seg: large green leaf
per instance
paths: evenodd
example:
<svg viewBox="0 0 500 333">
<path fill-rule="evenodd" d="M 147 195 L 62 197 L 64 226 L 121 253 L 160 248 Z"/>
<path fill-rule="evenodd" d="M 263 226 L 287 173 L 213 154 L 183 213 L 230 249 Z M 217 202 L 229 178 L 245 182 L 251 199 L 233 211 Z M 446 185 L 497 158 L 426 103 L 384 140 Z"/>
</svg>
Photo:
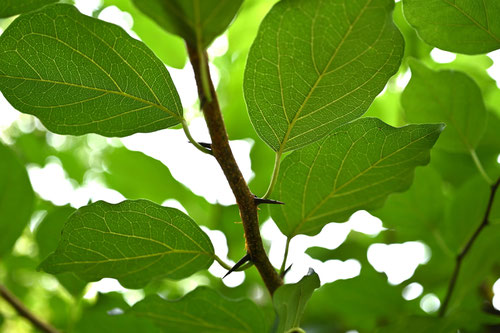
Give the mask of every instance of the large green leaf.
<svg viewBox="0 0 500 333">
<path fill-rule="evenodd" d="M 401 101 L 406 113 L 407 120 L 414 123 L 437 122 L 445 122 L 447 126 L 436 146 L 454 152 L 469 152 L 477 146 L 485 130 L 487 121 L 486 111 L 479 87 L 471 78 L 461 72 L 446 70 L 436 72 L 426 67 L 418 61 L 412 60 L 410 64 L 412 78 L 402 94 Z"/>
<path fill-rule="evenodd" d="M 418 32 L 421 38 L 428 43 L 441 49 L 461 53 L 472 54 L 485 53 L 500 48 L 500 2 L 496 0 L 403 0 L 403 7 L 405 16 L 409 22 Z"/>
<path fill-rule="evenodd" d="M 12 150 L 0 143 L 0 258 L 8 253 L 29 222 L 33 210 L 34 200 L 34 193 L 32 188 L 25 168 L 18 159 Z"/>
<path fill-rule="evenodd" d="M 208 237 L 191 218 L 176 209 L 164 207 L 145 200 L 125 201 L 115 205 L 100 201 L 78 209 L 65 224 L 58 249 L 40 264 L 42 269 L 53 274 L 72 272 L 86 281 L 94 281 L 105 277 L 116 278 L 126 287 L 140 288 L 153 279 L 164 278 L 181 279 L 210 266 L 214 257 L 213 247 Z"/>
<path fill-rule="evenodd" d="M 306 276 L 297 283 L 284 285 L 277 289 L 273 296 L 273 302 L 276 312 L 278 315 L 278 325 L 277 332 L 280 333 L 288 332 L 295 328 L 299 328 L 302 316 L 305 310 L 307 304 L 315 289 L 319 288 L 320 282 L 318 275 L 312 271 L 312 274 Z"/>
<path fill-rule="evenodd" d="M 134 4 L 142 11 L 149 16 L 162 27 L 166 30 L 185 39 L 188 44 L 204 49 L 209 46 L 216 37 L 224 32 L 235 16 L 243 0 L 137 0 L 133 0 Z"/>
<path fill-rule="evenodd" d="M 48 129 L 56 133 L 78 135 L 92 132 L 107 136 L 124 136 L 139 132 L 151 132 L 178 124 L 182 118 L 182 107 L 176 90 L 166 68 L 144 44 L 134 39 L 119 27 L 81 14 L 73 6 L 57 4 L 19 17 L 0 37 L 0 89 L 9 102 L 20 111 L 38 116 Z"/>
<path fill-rule="evenodd" d="M 309 0 L 285 0 L 276 4 L 263 21 L 256 39 L 249 53 L 244 82 L 244 91 L 250 117 L 259 136 L 275 151 L 284 152 L 299 148 L 325 136 L 333 129 L 361 116 L 399 67 L 403 52 L 403 38 L 392 21 L 393 0 L 341 0 L 331 1 Z"/>
<path fill-rule="evenodd" d="M 426 165 L 429 161 L 429 152 L 442 130 L 443 125 L 411 125 L 399 128 L 392 127 L 375 118 L 362 118 L 341 127 L 325 139 L 289 155 L 283 160 L 273 197 L 286 204 L 271 207 L 271 215 L 283 233 L 291 237 L 298 234 L 316 234 L 326 224 L 333 221 L 340 222 L 346 221 L 353 212 L 362 209 L 372 209 L 380 207 L 389 193 L 407 190 L 412 181 L 414 168 L 419 165 Z"/>
<path fill-rule="evenodd" d="M 35 10 L 46 5 L 58 1 L 56 0 L 2 0 L 0 3 L 0 18 L 3 18 L 23 13 Z"/>
<path fill-rule="evenodd" d="M 256 333 L 269 332 L 269 320 L 254 303 L 247 299 L 239 300 L 231 300 L 221 296 L 215 291 L 207 287 L 199 287 L 177 301 L 168 301 L 155 295 L 147 297 L 133 306 L 129 313 L 136 316 L 150 318 L 165 332 L 187 333 L 196 332 L 232 332 L 251 332 Z"/>
</svg>

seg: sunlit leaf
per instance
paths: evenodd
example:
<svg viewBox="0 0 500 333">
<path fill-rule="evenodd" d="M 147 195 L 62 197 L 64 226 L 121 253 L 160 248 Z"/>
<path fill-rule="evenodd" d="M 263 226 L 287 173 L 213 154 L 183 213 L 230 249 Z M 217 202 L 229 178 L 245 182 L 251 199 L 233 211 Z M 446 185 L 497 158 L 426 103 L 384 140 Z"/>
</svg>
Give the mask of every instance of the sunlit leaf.
<svg viewBox="0 0 500 333">
<path fill-rule="evenodd" d="M 403 51 L 403 38 L 392 21 L 393 2 L 388 0 L 353 0 L 335 1 L 305 0 L 297 1 L 287 0 L 277 3 L 263 21 L 256 39 L 249 53 L 244 82 L 244 91 L 250 117 L 259 136 L 275 151 L 284 152 L 299 148 L 324 137 L 333 129 L 361 116 L 399 67 Z"/>
<path fill-rule="evenodd" d="M 277 332 L 280 333 L 289 332 L 291 329 L 300 327 L 300 322 L 306 306 L 315 289 L 319 288 L 320 282 L 318 275 L 313 272 L 311 274 L 304 277 L 298 283 L 292 284 L 287 284 L 282 286 L 277 289 L 273 296 L 273 302 L 278 318 L 278 325 Z"/>
<path fill-rule="evenodd" d="M 500 48 L 500 14 L 500 3 L 496 0 L 467 0 L 463 1 L 443 0 L 403 0 L 403 6 L 405 17 L 416 30 L 421 38 L 428 43 L 441 49 L 454 52 L 470 54 L 486 53 Z"/>
<path fill-rule="evenodd" d="M 390 193 L 405 191 L 412 182 L 414 168 L 419 165 L 426 165 L 429 161 L 429 152 L 442 130 L 442 125 L 411 125 L 399 128 L 392 127 L 375 118 L 362 118 L 342 127 L 323 140 L 291 154 L 283 160 L 273 197 L 286 204 L 271 207 L 271 215 L 283 233 L 289 236 L 300 234 L 316 234 L 326 223 L 346 221 L 355 210 L 379 208 Z"/>
<path fill-rule="evenodd" d="M 58 1 L 56 0 L 2 0 L 0 3 L 0 18 L 2 18 L 24 13 L 38 9 L 46 5 Z"/>
<path fill-rule="evenodd" d="M 81 14 L 71 5 L 55 4 L 33 13 L 26 14 L 16 19 L 0 37 L 0 89 L 9 102 L 20 111 L 37 116 L 48 129 L 56 133 L 78 135 L 88 133 L 96 133 L 106 136 L 124 136 L 139 132 L 151 132 L 178 124 L 182 117 L 182 107 L 176 90 L 166 68 L 144 44 L 134 39 L 119 27 Z"/>
<path fill-rule="evenodd" d="M 156 295 L 147 297 L 133 306 L 128 314 L 151 319 L 165 332 L 187 333 L 196 332 L 251 332 L 255 333 L 268 332 L 270 328 L 268 319 L 254 303 L 247 299 L 237 300 L 227 299 L 208 287 L 199 287 L 179 300 L 171 301 L 163 299 Z"/>
<path fill-rule="evenodd" d="M 164 29 L 185 39 L 187 43 L 193 46 L 198 46 L 202 49 L 208 47 L 215 38 L 224 32 L 233 19 L 243 0 L 170 0 L 166 1 L 160 0 L 133 0 L 134 4 L 143 12 L 150 17 Z"/>
<path fill-rule="evenodd" d="M 33 210 L 34 200 L 34 193 L 32 188 L 25 168 L 18 159 L 12 150 L 0 143 L 0 257 L 8 254 L 12 247 L 23 231 L 30 219 Z"/>
<path fill-rule="evenodd" d="M 445 122 L 447 125 L 436 146 L 454 152 L 469 152 L 477 146 L 486 128 L 486 111 L 479 87 L 471 78 L 461 72 L 446 70 L 435 72 L 414 59 L 410 64 L 412 78 L 402 94 L 401 101 L 408 121 L 414 123 L 437 122 Z"/>
<path fill-rule="evenodd" d="M 153 279 L 164 278 L 181 279 L 210 266 L 214 257 L 213 247 L 208 237 L 193 220 L 178 210 L 161 206 L 145 200 L 125 201 L 115 205 L 100 201 L 78 209 L 71 217 L 65 225 L 58 248 L 41 265 L 42 269 L 53 274 L 72 272 L 86 281 L 95 281 L 105 277 L 117 278 L 125 287 L 140 288 Z"/>
</svg>

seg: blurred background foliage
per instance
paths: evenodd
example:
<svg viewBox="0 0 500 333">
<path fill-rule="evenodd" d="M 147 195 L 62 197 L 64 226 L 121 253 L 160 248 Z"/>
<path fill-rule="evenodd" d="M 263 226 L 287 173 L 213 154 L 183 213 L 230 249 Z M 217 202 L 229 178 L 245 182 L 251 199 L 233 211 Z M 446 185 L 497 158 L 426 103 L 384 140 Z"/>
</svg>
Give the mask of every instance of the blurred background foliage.
<svg viewBox="0 0 500 333">
<path fill-rule="evenodd" d="M 402 332 L 417 328 L 424 332 L 447 331 L 446 325 L 425 314 L 436 312 L 436 297 L 443 299 L 453 269 L 455 248 L 460 245 L 478 220 L 488 197 L 488 188 L 481 180 L 469 154 L 433 149 L 430 165 L 417 169 L 414 184 L 408 192 L 391 195 L 383 208 L 371 213 L 381 219 L 386 229 L 374 236 L 352 231 L 345 242 L 333 250 L 317 247 L 307 249 L 306 254 L 319 261 L 356 259 L 361 265 L 360 276 L 328 283 L 314 293 L 305 313 L 302 326 L 309 332 L 345 332 L 349 330 L 368 332 L 384 325 L 384 331 Z M 246 282 L 230 289 L 217 277 L 207 271 L 198 273 L 188 279 L 177 281 L 164 280 L 151 283 L 143 290 L 126 290 L 118 288 L 119 292 L 98 293 L 93 285 L 88 285 L 71 274 L 52 276 L 37 270 L 38 264 L 56 247 L 64 221 L 75 208 L 68 205 L 59 205 L 37 195 L 30 223 L 10 254 L 0 258 L 0 280 L 35 313 L 65 331 L 96 332 L 112 329 L 117 332 L 154 332 L 155 328 L 142 319 L 120 315 L 132 304 L 146 295 L 158 293 L 170 299 L 178 298 L 199 285 L 209 285 L 230 298 L 249 297 L 272 313 L 270 300 L 255 269 L 246 270 Z M 176 199 L 194 220 L 212 230 L 220 230 L 227 236 L 228 257 L 236 261 L 245 253 L 242 226 L 236 222 L 240 220 L 236 205 L 212 204 L 175 178 L 165 164 L 141 152 L 129 150 L 117 139 L 107 139 L 94 135 L 61 137 L 47 132 L 34 117 L 16 114 L 16 121 L 1 128 L 0 139 L 15 152 L 20 162 L 32 169 L 55 164 L 60 166 L 75 190 L 91 181 L 118 192 L 128 199 L 145 198 L 160 204 L 170 199 Z M 254 176 L 249 183 L 253 193 L 262 194 L 267 189 L 275 154 L 258 138 L 247 115 L 242 88 L 243 75 L 247 54 L 262 19 L 276 1 L 264 0 L 246 0 L 228 31 L 214 43 L 224 45 L 216 52 L 208 52 L 219 80 L 217 90 L 230 140 L 250 140 L 252 144 L 250 155 Z M 486 72 L 494 63 L 488 55 L 473 56 L 446 54 L 450 58 L 444 62 L 433 55 L 433 48 L 423 42 L 405 20 L 399 1 L 394 12 L 394 20 L 404 36 L 406 44 L 403 65 L 364 116 L 378 117 L 392 126 L 406 125 L 405 114 L 400 102 L 401 93 L 409 79 L 408 57 L 415 57 L 432 69 L 452 69 L 465 72 L 474 79 L 481 89 L 488 112 L 488 126 L 476 152 L 490 175 L 500 175 L 498 160 L 500 149 L 500 91 L 496 81 Z M 500 312 L 492 306 L 493 285 L 500 276 L 500 251 L 484 254 L 485 247 L 477 246 L 468 256 L 457 286 L 456 296 L 466 300 L 449 321 L 462 321 L 471 332 L 478 331 L 481 324 L 488 323 L 492 332 L 500 330 Z M 165 64 L 176 69 L 188 68 L 185 48 L 181 39 L 166 32 L 134 7 L 130 0 L 103 0 L 90 14 L 96 17 L 112 5 L 130 14 L 131 30 L 150 47 Z M 429 261 L 419 266 L 410 278 L 396 285 L 389 284 L 385 274 L 377 271 L 368 261 L 367 252 L 371 244 L 405 243 L 409 241 L 421 241 L 427 245 Z M 33 328 L 0 299 L 0 332 L 31 332 Z M 478 245 L 497 241 L 500 236 L 500 201 L 498 197 L 492 216 L 498 223 L 483 233 Z M 193 120 L 201 116 L 195 103 L 184 106 Z M 0 28 L 5 29 L 14 18 L 0 19 Z M 410 297 L 409 290 L 423 287 L 424 291 Z M 266 209 L 261 209 L 261 222 L 269 217 Z M 4 100 L 2 108 L 8 107 Z"/>
</svg>

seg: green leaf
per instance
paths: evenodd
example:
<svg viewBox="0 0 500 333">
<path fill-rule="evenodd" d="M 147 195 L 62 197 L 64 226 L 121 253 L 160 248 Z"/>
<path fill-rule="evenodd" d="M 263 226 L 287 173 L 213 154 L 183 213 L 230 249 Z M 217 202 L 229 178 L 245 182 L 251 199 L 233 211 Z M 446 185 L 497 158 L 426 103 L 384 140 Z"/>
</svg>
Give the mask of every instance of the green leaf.
<svg viewBox="0 0 500 333">
<path fill-rule="evenodd" d="M 100 201 L 78 209 L 70 218 L 63 229 L 60 243 L 56 251 L 41 263 L 40 268 L 55 275 L 64 272 L 72 272 L 86 281 L 95 281 L 105 277 L 118 279 L 123 286 L 131 288 L 141 288 L 153 279 L 163 278 L 180 279 L 187 277 L 198 271 L 209 267 L 213 261 L 214 255 L 213 247 L 208 237 L 191 218 L 176 209 L 164 207 L 145 200 L 125 201 L 115 205 Z"/>
<path fill-rule="evenodd" d="M 58 1 L 56 0 L 2 0 L 0 3 L 0 18 L 10 17 L 15 15 L 32 11 L 51 3 Z"/>
<path fill-rule="evenodd" d="M 338 325 L 341 323 L 343 327 L 337 331 L 344 332 L 350 329 L 356 329 L 362 332 L 373 332 L 378 323 L 384 323 L 397 318 L 409 311 L 411 305 L 401 297 L 402 286 L 394 286 L 389 284 L 385 275 L 375 271 L 371 265 L 367 264 L 362 266 L 360 275 L 354 278 L 345 280 L 339 280 L 324 285 L 314 293 L 308 305 L 305 316 L 306 317 L 311 313 L 318 313 L 320 316 L 328 318 L 330 323 L 334 322 Z"/>
<path fill-rule="evenodd" d="M 444 217 L 444 207 L 447 202 L 444 194 L 442 181 L 437 171 L 430 167 L 415 169 L 415 178 L 409 190 L 403 193 L 397 193 L 390 195 L 383 207 L 379 209 L 369 212 L 374 216 L 378 217 L 382 220 L 384 227 L 394 229 L 399 236 L 398 240 L 399 242 L 415 240 L 418 239 L 425 240 L 429 237 L 434 237 L 432 231 L 436 231 L 442 225 L 442 221 Z"/>
<path fill-rule="evenodd" d="M 403 0 L 403 6 L 405 17 L 418 32 L 419 36 L 426 42 L 441 49 L 454 52 L 470 54 L 486 53 L 500 48 L 500 8 L 500 3 L 496 0 L 466 0 L 462 1 L 446 0 Z"/>
<path fill-rule="evenodd" d="M 359 117 L 364 113 L 392 75 L 398 70 L 403 53 L 403 38 L 392 21 L 393 0 L 353 0 L 333 1 L 307 0 L 285 0 L 276 4 L 263 21 L 248 57 L 244 81 L 244 91 L 250 117 L 259 136 L 275 151 L 284 152 L 299 148 L 322 138 L 335 128 Z"/>
<path fill-rule="evenodd" d="M 437 122 L 445 122 L 447 126 L 436 146 L 454 152 L 469 152 L 477 146 L 486 128 L 486 111 L 479 87 L 471 78 L 461 72 L 446 70 L 436 72 L 426 67 L 418 61 L 412 60 L 410 64 L 412 75 L 411 80 L 402 94 L 401 101 L 406 113 L 407 120 L 414 123 Z"/>
<path fill-rule="evenodd" d="M 65 223 L 68 219 L 70 215 L 76 211 L 76 209 L 68 205 L 69 206 L 56 207 L 47 214 L 35 231 L 35 238 L 38 246 L 39 258 L 44 259 L 52 252 L 55 251 L 59 242 L 62 230 Z M 56 275 L 56 277 L 63 286 L 74 296 L 80 296 L 86 285 L 87 284 L 71 272 Z"/>
<path fill-rule="evenodd" d="M 478 175 L 461 186 L 454 195 L 450 205 L 446 211 L 446 216 L 443 222 L 442 234 L 448 246 L 455 254 L 459 253 L 481 223 L 483 219 L 489 198 L 490 192 L 489 185 Z"/>
<path fill-rule="evenodd" d="M 170 0 L 166 1 L 162 0 L 133 0 L 134 4 L 143 12 L 150 17 L 168 32 L 181 36 L 188 44 L 203 49 L 207 48 L 215 38 L 224 32 L 233 19 L 244 0 Z"/>
<path fill-rule="evenodd" d="M 121 10 L 127 12 L 133 16 L 133 25 L 132 29 L 141 39 L 163 62 L 169 66 L 180 69 L 184 68 L 187 58 L 187 52 L 184 40 L 167 32 L 163 29 L 147 16 L 140 11 L 132 4 L 132 0 L 104 0 L 104 6 L 117 6 Z"/>
<path fill-rule="evenodd" d="M 305 277 L 298 282 L 299 283 L 283 285 L 277 289 L 273 296 L 273 302 L 279 321 L 277 331 L 279 333 L 283 333 L 295 328 L 299 328 L 302 316 L 304 312 L 307 303 L 315 290 L 320 287 L 320 281 L 318 275 L 313 272 Z"/>
<path fill-rule="evenodd" d="M 252 332 L 256 333 L 269 332 L 268 320 L 257 306 L 248 299 L 236 300 L 227 299 L 208 287 L 199 287 L 177 301 L 169 301 L 154 295 L 148 297 L 134 305 L 128 313 L 132 315 L 151 319 L 165 332 L 187 333 L 196 332 L 232 332 Z"/>
<path fill-rule="evenodd" d="M 30 220 L 34 205 L 34 193 L 32 188 L 25 168 L 11 149 L 5 146 L 0 143 L 0 258 L 8 254 Z"/>
<path fill-rule="evenodd" d="M 83 306 L 82 315 L 76 324 L 76 332 L 81 333 L 107 332 L 133 333 L 142 332 L 153 333 L 158 331 L 151 322 L 145 319 L 130 316 L 123 314 L 131 308 L 124 299 L 122 293 L 113 292 L 104 294 L 99 293 L 95 304 Z"/>
<path fill-rule="evenodd" d="M 426 165 L 429 161 L 429 152 L 442 130 L 443 125 L 411 125 L 399 128 L 392 127 L 375 118 L 362 118 L 339 128 L 325 139 L 289 155 L 283 160 L 273 197 L 286 204 L 271 207 L 271 215 L 282 232 L 290 237 L 299 234 L 315 235 L 323 226 L 330 222 L 344 222 L 356 211 L 363 209 L 373 209 L 381 207 L 387 196 L 394 192 L 400 192 L 408 189 L 412 181 L 414 168 L 419 165 Z"/>
<path fill-rule="evenodd" d="M 56 133 L 78 135 L 89 133 L 96 133 L 106 136 L 124 136 L 139 132 L 151 132 L 178 124 L 182 118 L 182 107 L 176 90 L 166 68 L 144 44 L 134 39 L 119 27 L 81 14 L 71 5 L 55 4 L 36 12 L 23 15 L 14 21 L 0 37 L 0 89 L 9 102 L 20 111 L 37 116 L 48 129 Z"/>
</svg>

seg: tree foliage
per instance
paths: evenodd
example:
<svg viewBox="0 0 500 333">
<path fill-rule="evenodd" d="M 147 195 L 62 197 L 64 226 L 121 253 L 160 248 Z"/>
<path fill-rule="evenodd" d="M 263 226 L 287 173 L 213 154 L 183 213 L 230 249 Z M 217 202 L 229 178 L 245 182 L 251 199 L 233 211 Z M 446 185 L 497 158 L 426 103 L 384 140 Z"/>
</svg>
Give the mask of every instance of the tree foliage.
<svg viewBox="0 0 500 333">
<path fill-rule="evenodd" d="M 35 327 L 46 332 L 304 332 L 457 332 L 488 332 L 500 329 L 499 309 L 495 309 L 492 288 L 500 273 L 500 165 L 500 89 L 488 71 L 500 46 L 500 6 L 496 0 L 400 0 L 221 0 L 105 0 L 89 14 L 80 13 L 81 4 L 67 1 L 4 1 L 0 5 L 0 90 L 4 98 L 0 116 L 0 330 L 22 332 Z M 237 204 L 214 203 L 182 182 L 167 160 L 154 159 L 148 145 L 135 152 L 126 142 L 135 138 L 146 138 L 163 148 L 177 145 L 160 135 L 182 132 L 191 147 L 168 158 L 188 165 L 191 151 L 208 158 L 222 170 Z M 427 250 L 426 259 L 400 283 L 391 285 L 377 265 L 376 248 L 403 247 L 417 240 Z M 74 189 L 56 195 L 64 198 L 63 206 L 43 193 L 34 171 L 56 166 L 63 171 Z M 126 199 L 76 204 L 67 198 L 95 182 Z M 228 140 L 250 139 L 253 179 L 244 179 Z M 353 213 L 363 210 L 380 219 L 384 228 L 371 236 L 355 230 Z M 351 228 L 341 245 L 325 245 L 318 240 L 333 226 Z M 89 294 L 102 278 L 115 279 L 124 289 L 120 292 Z M 261 224 L 276 225 L 286 242 L 269 244 L 261 232 Z M 211 141 L 195 139 L 204 134 L 190 131 L 198 118 L 204 118 Z M 129 19 L 129 27 L 103 21 L 109 9 Z M 347 266 L 355 262 L 360 273 L 333 272 L 333 265 Z M 301 256 L 296 250 L 301 239 L 318 235 L 304 252 Z M 208 163 L 196 163 L 196 173 L 211 178 Z M 227 280 L 238 273 L 246 279 L 235 287 Z M 284 254 L 278 264 L 269 254 L 278 248 Z M 436 57 L 440 50 L 453 59 L 445 62 Z M 195 85 L 181 83 L 193 78 L 188 69 L 193 68 Z M 217 271 L 221 266 L 230 277 L 222 279 Z M 4 127 L 10 112 L 18 118 Z M 184 96 L 198 92 L 196 103 Z M 220 245 L 222 234 L 227 242 L 228 252 Z M 173 198 L 182 206 L 170 207 Z M 415 287 L 424 291 L 412 296 Z M 417 260 L 406 254 L 408 263 Z"/>
</svg>

